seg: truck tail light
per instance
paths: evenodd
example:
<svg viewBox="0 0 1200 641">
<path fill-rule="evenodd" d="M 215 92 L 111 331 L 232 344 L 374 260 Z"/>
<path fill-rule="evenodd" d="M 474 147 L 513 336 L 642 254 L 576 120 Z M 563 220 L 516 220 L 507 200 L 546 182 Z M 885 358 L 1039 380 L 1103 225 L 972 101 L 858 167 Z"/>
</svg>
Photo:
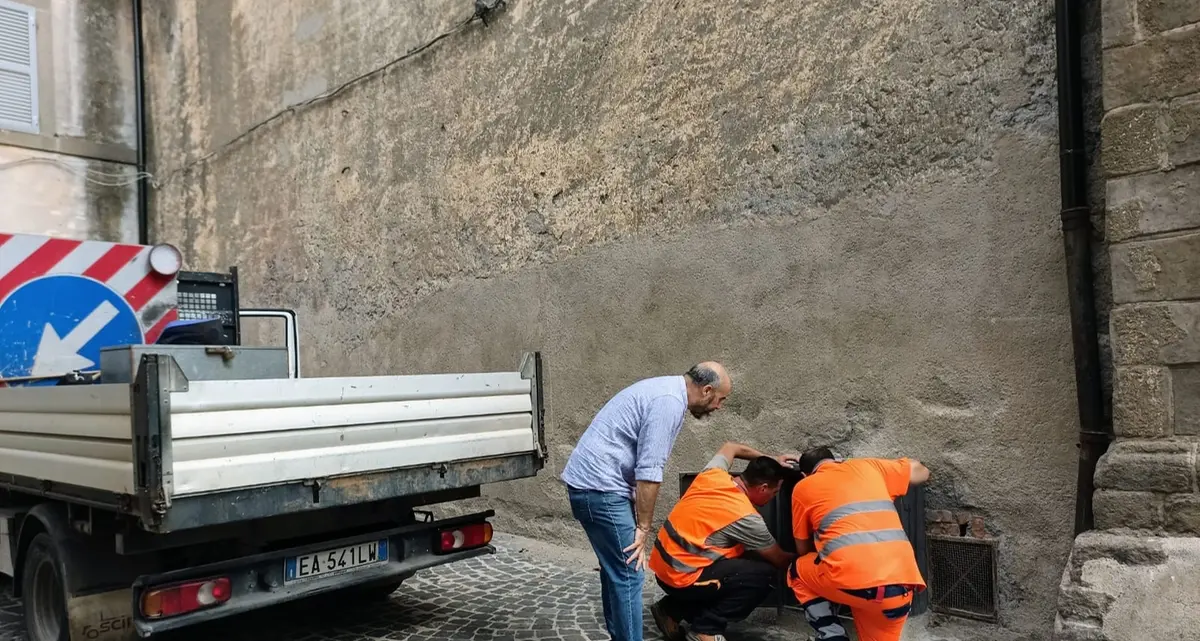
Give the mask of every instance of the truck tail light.
<svg viewBox="0 0 1200 641">
<path fill-rule="evenodd" d="M 149 590 L 143 594 L 141 604 L 142 614 L 149 619 L 161 619 L 194 611 L 221 604 L 229 600 L 231 596 L 231 586 L 229 578 L 218 578 L 181 584 Z"/>
<path fill-rule="evenodd" d="M 473 549 L 489 544 L 493 535 L 493 529 L 490 523 L 482 522 L 439 531 L 439 550 L 444 553 Z"/>
</svg>

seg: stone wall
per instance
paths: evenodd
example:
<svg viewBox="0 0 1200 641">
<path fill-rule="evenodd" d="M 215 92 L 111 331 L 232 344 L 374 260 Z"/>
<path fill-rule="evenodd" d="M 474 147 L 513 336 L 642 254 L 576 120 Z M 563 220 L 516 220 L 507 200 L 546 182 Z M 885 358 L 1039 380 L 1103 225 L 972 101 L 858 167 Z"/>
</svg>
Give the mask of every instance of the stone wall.
<svg viewBox="0 0 1200 641">
<path fill-rule="evenodd" d="M 671 507 L 679 471 L 701 467 L 723 441 L 735 438 L 775 452 L 830 442 L 846 455 L 916 455 L 934 471 L 927 507 L 979 516 L 1000 546 L 1001 621 L 1037 640 L 1051 632 L 1056 590 L 1072 539 L 1077 426 L 1059 211 L 1053 3 L 1042 0 L 916 0 L 707 3 L 630 0 L 510 0 L 489 22 L 454 30 L 474 9 L 470 0 L 344 1 L 160 0 L 145 3 L 154 170 L 161 183 L 153 202 L 155 239 L 179 244 L 193 270 L 240 267 L 246 304 L 297 308 L 306 376 L 511 369 L 523 348 L 545 350 L 550 462 L 538 479 L 488 488 L 481 504 L 498 509 L 498 528 L 586 546 L 555 476 L 597 409 L 610 395 L 639 377 L 681 372 L 698 359 L 723 359 L 736 379 L 729 406 L 708 421 L 687 421 L 668 468 L 658 518 Z M 407 53 L 452 30 L 420 56 Z"/>
<path fill-rule="evenodd" d="M 1107 236 L 1110 243 L 1112 290 L 1111 336 L 1114 366 L 1113 419 L 1118 440 L 1100 461 L 1096 475 L 1095 512 L 1097 532 L 1079 538 L 1064 578 L 1058 628 L 1060 640 L 1194 639 L 1200 626 L 1200 586 L 1195 573 L 1200 553 L 1200 534 L 1200 496 L 1197 492 L 1200 421 L 1200 223 L 1200 23 L 1200 4 L 1191 0 L 1108 0 L 1104 6 L 1104 89 L 1103 154 L 1107 180 Z"/>
</svg>

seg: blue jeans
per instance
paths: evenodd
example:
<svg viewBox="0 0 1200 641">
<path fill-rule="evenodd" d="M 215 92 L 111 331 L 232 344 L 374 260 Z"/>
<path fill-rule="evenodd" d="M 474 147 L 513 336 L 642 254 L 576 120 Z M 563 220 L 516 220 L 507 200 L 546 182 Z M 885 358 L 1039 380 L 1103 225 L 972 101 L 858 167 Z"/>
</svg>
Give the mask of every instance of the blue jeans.
<svg viewBox="0 0 1200 641">
<path fill-rule="evenodd" d="M 582 525 L 600 563 L 603 611 L 607 630 L 614 641 L 641 641 L 643 637 L 643 575 L 632 565 L 626 563 L 627 553 L 622 551 L 633 543 L 636 529 L 633 502 L 629 497 L 620 494 L 576 489 L 568 487 L 568 493 L 573 515 Z"/>
</svg>

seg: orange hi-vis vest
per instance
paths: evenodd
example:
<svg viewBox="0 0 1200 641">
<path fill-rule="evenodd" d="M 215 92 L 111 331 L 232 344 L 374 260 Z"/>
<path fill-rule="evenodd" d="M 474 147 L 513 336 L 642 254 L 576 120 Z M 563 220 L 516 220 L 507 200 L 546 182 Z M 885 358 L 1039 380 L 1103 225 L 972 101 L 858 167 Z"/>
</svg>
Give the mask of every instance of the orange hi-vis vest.
<svg viewBox="0 0 1200 641">
<path fill-rule="evenodd" d="M 703 471 L 697 476 L 684 495 L 671 511 L 658 534 L 650 560 L 649 566 L 659 580 L 673 587 L 682 588 L 692 585 L 700 575 L 702 570 L 718 560 L 740 556 L 745 548 L 739 544 L 729 548 L 720 548 L 708 544 L 708 538 L 726 526 L 757 512 L 747 496 L 735 483 L 730 473 L 717 467 Z"/>
<path fill-rule="evenodd" d="M 907 492 L 911 473 L 909 460 L 851 459 L 844 462 L 827 462 L 794 487 L 792 497 L 793 535 L 800 540 L 812 538 L 817 553 L 815 562 L 825 566 L 823 572 L 835 586 L 845 589 L 861 589 L 895 584 L 923 588 L 925 584 L 916 562 L 914 551 L 892 501 Z"/>
</svg>

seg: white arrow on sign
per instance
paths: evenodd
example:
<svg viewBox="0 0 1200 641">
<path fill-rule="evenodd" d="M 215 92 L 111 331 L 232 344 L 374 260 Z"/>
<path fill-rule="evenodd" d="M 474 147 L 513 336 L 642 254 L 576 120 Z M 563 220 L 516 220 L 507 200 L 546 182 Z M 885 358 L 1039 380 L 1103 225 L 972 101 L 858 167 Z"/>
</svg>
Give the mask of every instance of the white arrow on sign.
<svg viewBox="0 0 1200 641">
<path fill-rule="evenodd" d="M 93 361 L 79 354 L 79 350 L 91 340 L 111 322 L 118 314 L 118 309 L 107 300 L 102 303 L 61 339 L 50 324 L 45 325 L 31 372 L 31 377 L 54 376 L 81 369 L 93 365 Z"/>
</svg>

